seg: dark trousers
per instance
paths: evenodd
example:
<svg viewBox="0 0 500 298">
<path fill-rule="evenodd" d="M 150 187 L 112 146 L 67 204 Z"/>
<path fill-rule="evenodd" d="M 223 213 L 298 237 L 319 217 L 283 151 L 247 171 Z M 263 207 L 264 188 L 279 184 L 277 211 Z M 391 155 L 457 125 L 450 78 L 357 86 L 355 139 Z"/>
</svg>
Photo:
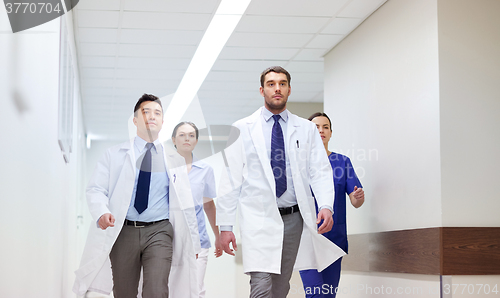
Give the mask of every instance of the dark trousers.
<svg viewBox="0 0 500 298">
<path fill-rule="evenodd" d="M 342 258 L 340 258 L 320 273 L 316 270 L 306 270 L 300 271 L 300 275 L 303 283 L 305 293 L 307 298 L 336 298 L 336 289 L 339 283 L 341 270 L 341 264 Z"/>
<path fill-rule="evenodd" d="M 142 297 L 147 298 L 168 298 L 168 281 L 172 260 L 172 251 L 173 230 L 172 226 L 168 220 L 145 227 L 137 228 L 138 227 L 124 225 L 110 253 L 110 259 L 112 267 L 113 279 L 114 286 L 113 291 L 115 298 L 136 298 L 138 293 L 138 287 L 141 269 L 143 270 L 143 282 Z"/>
</svg>

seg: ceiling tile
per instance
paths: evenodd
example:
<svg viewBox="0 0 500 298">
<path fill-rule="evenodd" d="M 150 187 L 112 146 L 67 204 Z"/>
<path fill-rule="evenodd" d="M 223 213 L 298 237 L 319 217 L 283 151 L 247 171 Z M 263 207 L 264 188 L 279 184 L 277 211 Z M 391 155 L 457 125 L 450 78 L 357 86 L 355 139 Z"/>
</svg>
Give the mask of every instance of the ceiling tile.
<svg viewBox="0 0 500 298">
<path fill-rule="evenodd" d="M 322 17 L 297 17 L 267 16 L 251 16 L 245 15 L 240 21 L 235 30 L 237 32 L 273 33 L 292 33 L 296 34 L 311 33 L 317 33 L 322 27 L 326 25 L 330 18 Z"/>
<path fill-rule="evenodd" d="M 160 97 L 166 95 L 163 91 L 160 95 L 152 92 L 152 90 L 145 90 L 142 86 L 134 85 L 127 88 L 113 88 L 112 86 L 98 87 L 90 87 L 84 88 L 83 93 L 83 101 L 86 102 L 89 98 L 101 96 L 105 96 L 109 99 L 130 100 L 133 104 L 140 98 L 142 94 L 147 93 L 152 93 L 157 95 Z"/>
<path fill-rule="evenodd" d="M 140 57 L 118 57 L 116 67 L 123 68 L 127 68 L 160 69 L 179 70 L 183 70 L 187 69 L 191 59 L 185 58 L 171 59 L 173 58 L 162 58 Z"/>
<path fill-rule="evenodd" d="M 80 28 L 78 33 L 78 40 L 81 42 L 93 42 L 110 43 L 117 42 L 118 33 L 118 29 L 100 28 Z"/>
<path fill-rule="evenodd" d="M 82 88 L 82 92 L 83 96 L 82 100 L 86 103 L 87 98 L 93 96 L 113 96 L 114 92 L 113 88 L 109 87 L 89 87 L 85 88 Z"/>
<path fill-rule="evenodd" d="M 220 59 L 280 59 L 289 60 L 297 53 L 299 49 L 281 48 L 260 48 L 238 47 L 225 47 L 221 52 L 219 56 Z"/>
<path fill-rule="evenodd" d="M 310 73 L 319 72 L 323 73 L 324 67 L 324 66 L 323 62 L 312 62 L 306 61 L 308 62 L 302 61 L 292 61 L 288 64 L 287 64 L 286 68 L 293 76 L 293 73 L 297 72 L 301 72 Z"/>
<path fill-rule="evenodd" d="M 352 0 L 338 15 L 338 17 L 365 18 L 375 11 L 379 6 L 383 4 L 386 0 Z"/>
<path fill-rule="evenodd" d="M 117 78 L 133 78 L 154 79 L 158 79 L 172 81 L 180 81 L 184 74 L 184 70 L 155 69 L 116 69 L 115 74 Z"/>
<path fill-rule="evenodd" d="M 88 56 L 115 56 L 117 51 L 117 45 L 113 43 L 80 43 L 79 47 L 80 53 L 81 55 Z"/>
<path fill-rule="evenodd" d="M 197 46 L 203 36 L 203 30 L 195 31 L 190 31 L 184 30 L 180 31 L 168 30 L 156 30 L 134 29 L 122 29 L 120 36 L 120 42 L 125 43 L 148 44 L 157 44 L 180 45 L 192 45 Z"/>
<path fill-rule="evenodd" d="M 237 71 L 238 70 L 232 71 L 220 71 L 212 70 L 207 76 L 205 80 L 206 81 L 226 81 L 230 82 L 235 81 L 250 81 L 255 80 L 259 78 L 259 73 L 255 72 Z"/>
<path fill-rule="evenodd" d="M 133 44 L 120 44 L 118 51 L 120 57 L 152 57 L 175 58 L 186 58 L 190 59 L 194 54 L 196 50 L 195 46 L 164 45 L 155 45 Z"/>
<path fill-rule="evenodd" d="M 166 13 L 144 12 L 124 12 L 123 15 L 122 28 L 149 29 L 158 29 L 181 30 L 199 30 L 204 31 L 210 22 L 211 18 L 211 14 L 199 14 L 177 13 Z"/>
<path fill-rule="evenodd" d="M 86 0 L 78 6 L 76 43 L 78 47 L 82 79 L 82 100 L 87 131 L 113 139 L 128 138 L 126 122 L 137 99 L 144 93 L 151 93 L 161 97 L 173 95 L 207 27 L 220 0 L 187 0 L 183 1 L 163 0 Z M 359 25 L 371 11 L 365 7 L 370 5 L 373 11 L 383 0 L 312 0 L 314 2 L 281 0 L 253 0 L 198 92 L 198 96 L 206 122 L 213 124 L 229 124 L 250 114 L 263 105 L 263 100 L 259 92 L 259 76 L 264 69 L 273 65 L 282 65 L 292 73 L 292 91 L 290 102 L 323 102 L 323 62 L 321 56 Z M 344 17 L 334 19 L 339 14 Z M 120 16 L 120 4 L 123 11 Z"/>
<path fill-rule="evenodd" d="M 82 76 L 85 78 L 110 78 L 125 79 L 132 78 L 153 79 L 180 80 L 184 74 L 184 71 L 180 71 L 160 69 L 137 69 L 123 68 L 119 69 L 109 68 L 82 68 Z"/>
<path fill-rule="evenodd" d="M 275 65 L 284 65 L 289 61 L 282 59 L 284 60 L 269 60 L 265 59 L 259 60 L 252 60 L 248 59 L 248 60 L 243 59 L 239 60 L 225 60 L 220 58 L 215 62 L 213 68 L 212 66 L 212 71 L 219 71 L 223 70 L 236 71 L 242 71 L 255 72 L 260 75 L 260 73 L 268 67 Z"/>
<path fill-rule="evenodd" d="M 99 95 L 101 96 L 87 96 L 86 99 L 86 104 L 87 110 L 95 109 L 99 109 L 104 110 L 113 108 L 116 104 L 112 99 L 111 101 L 109 96 L 103 96 Z"/>
<path fill-rule="evenodd" d="M 308 43 L 306 47 L 309 48 L 315 48 L 330 49 L 343 39 L 346 35 L 337 35 L 331 34 L 327 35 L 321 34 L 315 37 L 312 41 Z"/>
<path fill-rule="evenodd" d="M 118 28 L 119 22 L 119 12 L 114 11 L 110 11 L 78 10 L 78 16 L 77 20 L 80 27 L 106 28 Z"/>
<path fill-rule="evenodd" d="M 353 30 L 361 23 L 363 19 L 359 18 L 339 18 L 337 17 L 324 28 L 321 33 L 324 34 L 337 34 L 344 35 L 348 34 Z"/>
<path fill-rule="evenodd" d="M 263 33 L 241 32 L 234 32 L 226 44 L 226 46 L 253 47 L 268 47 L 275 48 L 273 47 L 286 48 L 300 48 L 304 46 L 309 40 L 311 40 L 314 34 L 298 34 L 276 33 Z"/>
<path fill-rule="evenodd" d="M 85 0 L 83 1 L 79 1 L 77 6 L 75 7 L 79 10 L 114 10 L 119 11 L 120 9 L 120 0 Z"/>
<path fill-rule="evenodd" d="M 321 57 L 325 54 L 326 50 L 324 49 L 303 49 L 294 57 L 294 61 L 323 61 L 323 57 Z"/>
<path fill-rule="evenodd" d="M 80 60 L 79 61 L 79 66 L 82 67 L 98 67 L 111 68 L 115 66 L 115 58 L 110 56 L 81 56 Z"/>
<path fill-rule="evenodd" d="M 214 13 L 218 6 L 220 0 L 205 0 L 201 1 L 197 0 L 184 0 L 180 1 L 176 0 L 150 0 L 146 1 L 142 0 L 125 0 L 124 10 L 133 11 L 142 11 L 165 12 L 196 13 L 203 13 L 210 14 Z"/>
<path fill-rule="evenodd" d="M 323 83 L 324 79 L 324 75 L 323 72 L 303 73 L 305 72 L 293 72 L 292 74 L 291 72 L 292 78 L 292 85 L 296 82 L 304 83 L 305 82 Z"/>
<path fill-rule="evenodd" d="M 321 92 L 317 92 L 319 93 L 310 101 L 312 102 L 319 103 L 323 103 L 324 101 L 324 93 L 322 90 Z"/>
<path fill-rule="evenodd" d="M 85 78 L 83 81 L 83 87 L 106 88 L 104 87 L 110 88 L 115 87 L 115 82 L 113 78 L 104 79 L 102 78 Z"/>
<path fill-rule="evenodd" d="M 310 102 L 316 95 L 318 91 L 317 90 L 309 91 L 296 91 L 294 90 L 290 96 L 288 100 L 290 102 Z"/>
<path fill-rule="evenodd" d="M 291 81 L 293 82 L 291 85 L 293 89 L 293 96 L 296 97 L 301 94 L 303 94 L 311 92 L 318 92 L 319 90 L 323 90 L 323 82 L 300 82 L 294 81 L 296 82 Z M 292 95 L 289 96 L 292 97 Z"/>
<path fill-rule="evenodd" d="M 181 80 L 173 80 L 151 79 L 146 79 L 140 78 L 142 79 L 118 79 L 114 80 L 114 86 L 118 88 L 128 88 L 135 85 L 135 86 L 143 88 L 142 92 L 146 92 L 146 90 L 156 89 L 160 86 L 168 90 L 168 94 L 175 92 L 177 87 Z"/>
<path fill-rule="evenodd" d="M 215 81 L 207 82 L 207 81 L 202 84 L 203 91 L 212 91 L 229 92 L 236 91 L 236 93 L 238 93 L 244 91 L 253 91 L 257 89 L 258 87 L 258 81 L 257 84 L 252 82 L 232 82 L 231 84 L 227 84 L 226 82 Z"/>
<path fill-rule="evenodd" d="M 321 16 L 328 17 L 336 14 L 349 0 L 316 0 L 309 2 L 306 4 L 302 1 L 278 0 L 273 0 L 271 4 L 268 0 L 252 0 L 246 11 L 246 15 L 261 15 L 284 16 Z"/>
<path fill-rule="evenodd" d="M 83 78 L 112 78 L 115 76 L 115 72 L 114 68 L 81 68 L 81 74 Z"/>
<path fill-rule="evenodd" d="M 198 92 L 198 96 L 200 100 L 200 104 L 204 107 L 208 107 L 213 106 L 219 104 L 225 104 L 229 102 L 234 102 L 236 98 L 238 98 L 237 102 L 241 102 L 241 99 L 250 98 L 261 98 L 259 91 L 259 83 L 257 82 L 253 87 L 251 91 L 248 90 L 244 91 L 239 91 L 235 93 L 229 92 L 221 92 L 221 90 L 210 90 L 202 89 Z M 235 94 L 238 95 L 235 98 Z"/>
</svg>

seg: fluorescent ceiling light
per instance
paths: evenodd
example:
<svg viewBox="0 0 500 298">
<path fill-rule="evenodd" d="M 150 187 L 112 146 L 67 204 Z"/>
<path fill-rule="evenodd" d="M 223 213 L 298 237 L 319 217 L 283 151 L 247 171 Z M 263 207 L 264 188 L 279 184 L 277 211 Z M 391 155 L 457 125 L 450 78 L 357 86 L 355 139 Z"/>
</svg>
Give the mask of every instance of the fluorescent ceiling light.
<svg viewBox="0 0 500 298">
<path fill-rule="evenodd" d="M 160 133 L 160 140 L 165 140 L 169 138 L 169 134 L 180 120 L 191 103 L 212 67 L 224 46 L 234 30 L 249 4 L 252 0 L 222 0 L 202 39 L 170 104 L 164 114 L 165 123 Z"/>
</svg>

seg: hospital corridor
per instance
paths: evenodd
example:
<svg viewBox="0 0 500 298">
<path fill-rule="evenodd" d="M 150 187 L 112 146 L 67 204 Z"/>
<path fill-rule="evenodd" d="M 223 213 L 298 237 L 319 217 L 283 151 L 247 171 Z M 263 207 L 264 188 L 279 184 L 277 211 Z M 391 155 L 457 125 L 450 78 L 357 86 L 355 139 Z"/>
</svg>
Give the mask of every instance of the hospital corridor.
<svg viewBox="0 0 500 298">
<path fill-rule="evenodd" d="M 0 98 L 1 104 L 0 207 L 0 297 L 13 298 L 113 298 L 110 273 L 108 286 L 97 282 L 104 268 L 118 276 L 118 242 L 127 229 L 173 222 L 173 257 L 169 298 L 245 298 L 253 291 L 248 272 L 273 266 L 273 243 L 279 243 L 278 264 L 285 264 L 288 234 L 272 235 L 274 218 L 287 228 L 284 218 L 298 212 L 303 188 L 312 207 L 300 209 L 305 223 L 299 227 L 300 244 L 286 297 L 331 297 L 348 298 L 402 297 L 415 298 L 500 298 L 500 196 L 495 189 L 500 178 L 500 17 L 500 0 L 52 0 L 32 12 L 13 0 L 5 0 L 0 12 Z M 322 250 L 329 242 L 307 229 L 307 217 L 316 220 L 316 215 L 328 210 L 333 226 L 341 224 L 345 247 L 335 247 L 344 255 L 341 260 L 334 250 Z M 323 268 L 318 260 L 342 261 L 339 286 L 306 286 L 302 270 Z M 347 157 L 349 171 L 337 176 L 331 156 L 327 180 L 315 166 L 316 152 L 324 153 Z M 321 189 L 337 189 L 358 181 L 326 207 L 320 203 Z M 151 211 L 153 194 L 166 200 L 167 219 Z M 238 247 L 234 257 L 219 247 L 231 233 Z M 189 286 L 177 281 L 177 274 L 187 276 L 202 263 L 204 267 Z M 123 191 L 125 200 L 96 207 L 97 200 Z M 135 172 L 112 172 L 128 165 L 124 147 L 137 159 L 130 159 Z M 241 191 L 237 213 L 228 202 L 238 186 Z M 151 273 L 142 271 L 138 298 L 144 282 L 149 286 Z M 268 160 L 262 171 L 255 170 L 252 160 Z M 84 262 L 90 253 L 100 256 L 97 265 Z M 280 166 L 289 179 L 281 182 L 274 171 Z M 254 176 L 270 183 L 252 189 Z M 281 164 L 275 163 L 277 149 L 287 153 Z M 301 173 L 293 172 L 295 159 L 305 164 Z M 352 195 L 360 187 L 364 192 L 360 205 Z M 308 179 L 326 179 L 324 187 L 313 182 L 297 184 Z M 306 255 L 315 255 L 314 267 L 305 265 Z M 266 199 L 265 187 L 273 190 L 271 205 Z M 103 226 L 100 215 L 111 214 L 108 225 Z M 187 171 L 175 172 L 173 164 L 187 166 Z M 313 128 L 302 138 L 300 125 Z M 260 260 L 252 253 L 269 249 Z M 291 192 L 293 204 L 281 206 Z M 241 173 L 230 166 L 232 162 L 245 169 Z M 153 187 L 163 170 L 167 176 Z M 198 198 L 186 205 L 183 197 Z M 52 8 L 61 7 L 57 15 L 47 10 Z M 128 177 L 133 184 L 119 184 Z M 278 109 L 272 103 L 285 101 Z M 270 137 L 258 139 L 256 132 Z M 198 212 L 192 219 L 187 211 Z"/>
</svg>

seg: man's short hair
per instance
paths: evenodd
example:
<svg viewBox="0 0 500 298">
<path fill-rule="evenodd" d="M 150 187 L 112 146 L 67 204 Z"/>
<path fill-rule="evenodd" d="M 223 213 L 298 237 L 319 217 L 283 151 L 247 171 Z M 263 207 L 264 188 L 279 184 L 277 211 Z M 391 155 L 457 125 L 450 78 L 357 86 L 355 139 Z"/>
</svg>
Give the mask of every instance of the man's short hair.
<svg viewBox="0 0 500 298">
<path fill-rule="evenodd" d="M 141 104 L 148 101 L 157 102 L 160 106 L 163 113 L 163 108 L 160 100 L 157 96 L 150 94 L 143 94 L 141 98 L 139 99 L 134 108 L 134 114 L 135 118 L 137 115 L 137 111 L 141 108 Z"/>
<path fill-rule="evenodd" d="M 288 84 L 289 86 L 291 83 L 291 77 L 288 71 L 283 68 L 284 67 L 278 66 L 271 66 L 263 71 L 261 74 L 260 79 L 261 87 L 264 87 L 264 83 L 265 77 L 268 73 L 272 72 L 279 73 L 283 73 L 285 74 L 287 78 Z"/>
</svg>

